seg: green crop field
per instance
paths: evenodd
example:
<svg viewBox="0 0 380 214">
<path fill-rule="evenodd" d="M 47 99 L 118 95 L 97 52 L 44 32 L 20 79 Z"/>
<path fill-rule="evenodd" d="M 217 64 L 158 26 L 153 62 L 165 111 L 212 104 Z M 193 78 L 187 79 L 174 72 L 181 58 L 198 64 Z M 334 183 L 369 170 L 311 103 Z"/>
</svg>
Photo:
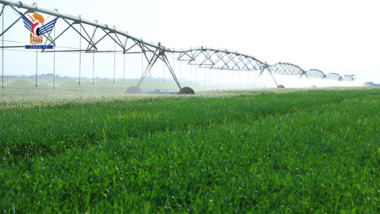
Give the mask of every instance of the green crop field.
<svg viewBox="0 0 380 214">
<path fill-rule="evenodd" d="M 267 90 L 205 92 L 194 96 L 154 95 L 128 96 L 121 92 L 114 96 L 90 96 L 58 89 L 48 91 L 32 88 L 25 91 L 9 88 L 0 91 L 0 212 L 5 213 L 159 213 L 203 213 L 207 212 L 226 213 L 265 213 L 269 212 L 288 213 L 380 213 L 380 90 L 372 88 Z"/>
</svg>

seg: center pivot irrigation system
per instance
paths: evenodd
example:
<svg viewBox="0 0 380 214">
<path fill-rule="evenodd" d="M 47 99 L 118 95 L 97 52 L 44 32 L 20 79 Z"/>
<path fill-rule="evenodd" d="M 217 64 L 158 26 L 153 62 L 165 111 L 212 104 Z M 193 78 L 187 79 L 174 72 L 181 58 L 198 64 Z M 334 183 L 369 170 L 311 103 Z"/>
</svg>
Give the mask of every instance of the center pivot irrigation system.
<svg viewBox="0 0 380 214">
<path fill-rule="evenodd" d="M 123 53 L 125 62 L 125 54 L 142 54 L 143 58 L 147 61 L 147 65 L 143 72 L 136 86 L 133 86 L 127 89 L 127 93 L 141 93 L 140 86 L 158 60 L 161 60 L 170 72 L 179 89 L 179 94 L 194 94 L 194 90 L 188 87 L 182 87 L 168 58 L 168 54 L 173 54 L 173 57 L 178 56 L 177 60 L 206 69 L 234 71 L 255 71 L 260 72 L 259 77 L 267 70 L 278 88 L 283 88 L 284 86 L 278 84 L 274 75 L 290 75 L 309 78 L 327 79 L 341 81 L 354 81 L 355 77 L 349 75 L 341 76 L 336 73 L 324 74 L 321 70 L 313 69 L 306 71 L 298 66 L 288 63 L 279 63 L 271 65 L 261 61 L 252 56 L 226 50 L 207 48 L 202 47 L 194 49 L 182 50 L 169 49 L 159 43 L 157 45 L 143 41 L 142 39 L 132 36 L 126 32 L 121 31 L 107 25 L 98 23 L 97 21 L 92 22 L 75 16 L 59 13 L 58 10 L 49 10 L 38 7 L 36 3 L 32 5 L 25 4 L 19 1 L 17 2 L 5 0 L 0 0 L 2 5 L 0 14 L 2 21 L 2 31 L 0 35 L 2 39 L 2 88 L 4 88 L 4 49 L 15 48 L 25 48 L 25 46 L 4 46 L 4 35 L 18 22 L 23 20 L 25 15 L 38 13 L 43 15 L 47 15 L 56 19 L 56 25 L 64 25 L 58 33 L 54 30 L 42 35 L 45 42 L 46 47 L 53 46 L 53 49 L 42 49 L 38 52 L 54 54 L 54 79 L 53 87 L 55 87 L 55 52 L 77 52 L 81 58 L 81 53 Z M 87 47 L 83 49 L 82 43 L 78 49 L 64 49 L 56 45 L 64 34 L 70 31 L 79 35 L 80 43 L 84 41 Z M 6 9 L 12 10 L 19 17 L 6 27 L 4 26 L 5 12 Z M 110 38 L 114 42 L 114 50 L 104 50 L 99 47 L 106 38 Z M 37 72 L 38 68 L 36 65 L 36 88 L 37 86 Z M 81 65 L 79 68 L 79 80 L 80 76 Z"/>
</svg>

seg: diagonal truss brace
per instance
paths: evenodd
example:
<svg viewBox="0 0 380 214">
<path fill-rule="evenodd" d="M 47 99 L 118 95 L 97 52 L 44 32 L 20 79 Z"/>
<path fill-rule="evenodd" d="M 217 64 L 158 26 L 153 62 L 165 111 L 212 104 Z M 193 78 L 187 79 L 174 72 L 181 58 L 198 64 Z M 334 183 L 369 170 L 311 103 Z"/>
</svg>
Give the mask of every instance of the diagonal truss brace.
<svg viewBox="0 0 380 214">
<path fill-rule="evenodd" d="M 180 90 L 181 90 L 181 86 L 178 79 L 175 74 L 174 70 L 170 64 L 170 63 L 165 53 L 166 52 L 161 49 L 157 49 L 153 52 L 153 56 L 149 59 L 147 55 L 146 56 L 146 51 L 143 46 L 143 53 L 148 62 L 148 64 L 139 81 L 136 86 L 139 87 L 141 87 L 140 86 L 146 77 L 150 72 L 154 65 L 157 61 L 159 59 L 163 61 L 169 70 L 172 76 Z"/>
<path fill-rule="evenodd" d="M 277 87 L 279 86 L 274 76 L 271 71 L 268 67 L 267 65 L 266 67 L 265 67 L 260 70 L 260 75 L 259 73 L 258 79 L 261 77 L 265 70 L 267 70 L 270 74 L 273 80 Z"/>
</svg>

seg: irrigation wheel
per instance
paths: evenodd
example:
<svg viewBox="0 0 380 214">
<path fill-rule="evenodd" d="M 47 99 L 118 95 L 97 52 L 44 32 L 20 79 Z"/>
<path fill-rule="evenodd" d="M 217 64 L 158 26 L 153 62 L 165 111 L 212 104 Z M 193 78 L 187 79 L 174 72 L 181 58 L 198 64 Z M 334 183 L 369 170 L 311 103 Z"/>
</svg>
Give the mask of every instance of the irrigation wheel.
<svg viewBox="0 0 380 214">
<path fill-rule="evenodd" d="M 193 89 L 189 87 L 183 87 L 179 92 L 179 94 L 187 94 L 194 95 L 195 93 Z"/>
<path fill-rule="evenodd" d="M 130 87 L 126 90 L 127 95 L 128 94 L 137 94 L 141 93 L 141 89 L 138 87 L 136 86 L 132 86 Z"/>
</svg>

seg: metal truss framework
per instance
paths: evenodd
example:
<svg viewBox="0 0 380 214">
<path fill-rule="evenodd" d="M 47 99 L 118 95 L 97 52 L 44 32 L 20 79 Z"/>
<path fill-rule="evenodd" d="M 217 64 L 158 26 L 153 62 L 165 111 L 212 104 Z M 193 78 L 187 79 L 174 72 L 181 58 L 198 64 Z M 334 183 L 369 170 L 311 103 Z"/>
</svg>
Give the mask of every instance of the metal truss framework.
<svg viewBox="0 0 380 214">
<path fill-rule="evenodd" d="M 57 34 L 55 30 L 45 35 L 45 45 L 52 45 L 55 47 L 65 33 L 70 30 L 78 35 L 80 39 L 80 47 L 76 49 L 61 50 L 57 48 L 53 50 L 41 50 L 46 53 L 51 52 L 68 52 L 93 53 L 118 52 L 124 54 L 142 54 L 144 58 L 148 63 L 137 85 L 138 88 L 150 72 L 155 63 L 160 60 L 166 65 L 177 85 L 181 90 L 181 86 L 169 61 L 166 53 L 179 54 L 178 61 L 186 61 L 190 65 L 195 65 L 204 68 L 219 70 L 246 71 L 260 71 L 260 76 L 266 70 L 268 70 L 277 86 L 278 85 L 273 74 L 284 75 L 299 75 L 300 79 L 304 75 L 308 78 L 322 78 L 338 80 L 353 81 L 353 77 L 347 75 L 342 78 L 339 74 L 333 73 L 326 75 L 321 71 L 316 69 L 312 69 L 306 72 L 298 66 L 290 63 L 278 63 L 273 65 L 269 65 L 259 60 L 252 56 L 226 50 L 221 50 L 206 48 L 200 48 L 185 50 L 171 50 L 166 48 L 159 43 L 157 45 L 143 41 L 127 33 L 97 22 L 88 21 L 79 17 L 59 13 L 58 10 L 49 10 L 37 7 L 37 4 L 30 5 L 20 2 L 15 2 L 7 0 L 0 0 L 2 5 L 0 15 L 2 18 L 2 30 L 1 32 L 3 57 L 2 64 L 2 86 L 4 89 L 4 48 L 11 48 L 4 46 L 4 34 L 8 32 L 16 23 L 20 21 L 22 13 L 17 9 L 23 9 L 23 14 L 30 13 L 39 13 L 46 14 L 58 19 L 60 23 L 64 23 L 66 26 L 62 31 Z M 11 25 L 4 29 L 4 11 L 7 6 L 20 15 Z M 99 47 L 107 38 L 114 42 L 115 50 L 101 50 Z M 87 47 L 83 50 L 82 39 Z M 80 83 L 80 76 L 81 64 L 79 67 L 79 85 Z M 25 46 L 16 46 L 13 48 L 21 48 Z M 114 82 L 115 80 L 115 68 L 114 70 Z M 55 65 L 54 67 L 54 78 L 55 76 Z M 37 77 L 37 67 L 36 69 L 36 79 Z M 93 64 L 95 62 L 93 57 Z"/>
<path fill-rule="evenodd" d="M 179 53 L 178 61 L 187 61 L 191 65 L 197 65 L 201 68 L 207 68 L 217 70 L 228 70 L 251 71 L 260 71 L 264 70 L 268 65 L 253 57 L 243 54 L 236 52 L 231 52 L 227 50 L 208 49 L 203 47 L 199 49 L 193 49 L 182 51 L 174 51 Z"/>
<path fill-rule="evenodd" d="M 335 73 L 329 73 L 326 77 L 326 79 L 333 80 L 335 80 L 342 81 L 343 79 L 339 74 Z"/>
<path fill-rule="evenodd" d="M 310 78 L 318 78 L 322 79 L 326 78 L 326 76 L 321 70 L 315 69 L 311 69 L 307 71 L 306 72 L 306 76 Z"/>
<path fill-rule="evenodd" d="M 273 75 L 273 74 L 286 75 L 290 75 L 299 76 L 300 80 L 304 74 L 307 78 L 308 78 L 304 70 L 298 66 L 290 63 L 283 63 L 281 62 L 267 67 L 273 79 L 277 86 L 279 86 Z"/>
<path fill-rule="evenodd" d="M 344 75 L 342 78 L 343 81 L 354 81 L 355 80 L 354 76 L 350 75 Z"/>
<path fill-rule="evenodd" d="M 301 75 L 306 75 L 305 71 L 298 66 L 290 63 L 280 63 L 282 62 L 269 66 L 268 68 L 271 73 L 283 75 L 298 75 L 303 76 Z"/>
</svg>

